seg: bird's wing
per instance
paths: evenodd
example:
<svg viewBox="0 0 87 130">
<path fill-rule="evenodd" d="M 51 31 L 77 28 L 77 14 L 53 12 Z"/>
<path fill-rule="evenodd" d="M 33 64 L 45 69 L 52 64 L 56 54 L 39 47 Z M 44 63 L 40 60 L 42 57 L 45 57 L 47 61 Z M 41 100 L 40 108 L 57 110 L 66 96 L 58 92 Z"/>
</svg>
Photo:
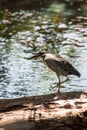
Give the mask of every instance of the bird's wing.
<svg viewBox="0 0 87 130">
<path fill-rule="evenodd" d="M 59 66 L 60 64 L 61 69 L 68 73 L 69 74 L 78 75 L 76 76 L 80 77 L 80 72 L 79 74 L 78 70 L 75 69 L 68 61 L 64 59 L 65 60 L 61 59 L 63 60 L 59 61 L 58 60 L 56 61 Z"/>
<path fill-rule="evenodd" d="M 75 69 L 69 62 L 59 55 L 55 55 L 56 57 L 56 62 L 58 62 L 58 63 L 61 67 L 61 68 L 69 73 L 74 73 L 72 72 L 76 70 Z"/>
<path fill-rule="evenodd" d="M 56 72 L 59 71 L 63 71 L 61 72 L 74 75 L 78 75 L 76 76 L 80 77 L 80 74 L 69 62 L 59 55 L 55 54 L 56 55 L 51 55 L 45 58 L 45 62 L 46 62 L 49 68 Z"/>
<path fill-rule="evenodd" d="M 70 74 L 74 74 L 73 73 L 75 70 L 73 66 L 67 61 L 61 61 L 60 63 L 63 70 L 64 70 Z"/>
<path fill-rule="evenodd" d="M 77 70 L 68 62 L 65 63 L 69 72 L 69 73 L 77 76 L 80 77 L 82 75 L 77 71 L 79 70 Z M 69 68 L 70 69 L 68 69 L 68 68 Z"/>
</svg>

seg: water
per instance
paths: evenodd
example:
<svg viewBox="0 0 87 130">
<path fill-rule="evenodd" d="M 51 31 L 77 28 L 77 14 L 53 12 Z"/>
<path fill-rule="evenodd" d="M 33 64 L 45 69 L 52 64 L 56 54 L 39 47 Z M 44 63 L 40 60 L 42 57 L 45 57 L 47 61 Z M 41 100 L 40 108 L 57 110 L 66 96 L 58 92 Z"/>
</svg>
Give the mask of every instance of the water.
<svg viewBox="0 0 87 130">
<path fill-rule="evenodd" d="M 74 67 L 78 69 L 81 74 L 81 78 L 76 77 L 74 76 L 70 76 L 70 81 L 67 82 L 63 84 L 64 86 L 61 90 L 62 92 L 73 91 L 78 91 L 82 90 L 83 91 L 87 89 L 87 17 L 85 13 L 84 13 L 80 15 L 80 13 L 76 14 L 74 11 L 74 14 L 68 10 L 61 10 L 57 7 L 58 6 L 54 4 L 49 7 L 50 8 L 38 10 L 31 10 L 24 11 L 26 10 L 20 10 L 17 12 L 10 12 L 7 10 L 1 12 L 0 17 L 1 17 L 0 24 L 0 91 L 0 97 L 3 98 L 15 98 L 23 96 L 40 95 L 54 92 L 52 89 L 50 92 L 50 87 L 56 85 L 53 83 L 57 82 L 57 78 L 54 72 L 51 72 L 43 63 L 41 59 L 28 61 L 23 57 L 29 57 L 38 52 L 44 50 L 48 52 L 55 53 L 59 53 L 73 64 Z M 55 5 L 56 7 L 54 11 L 54 9 Z M 62 7 L 64 6 L 63 4 Z M 62 12 L 62 17 L 61 15 Z M 64 79 L 63 77 L 62 80 Z"/>
</svg>

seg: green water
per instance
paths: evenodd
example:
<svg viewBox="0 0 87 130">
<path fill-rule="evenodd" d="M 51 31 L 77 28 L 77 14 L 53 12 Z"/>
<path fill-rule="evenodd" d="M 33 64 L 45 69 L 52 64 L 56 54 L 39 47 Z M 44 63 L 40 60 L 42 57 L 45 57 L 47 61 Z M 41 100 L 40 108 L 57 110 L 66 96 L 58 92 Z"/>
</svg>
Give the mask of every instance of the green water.
<svg viewBox="0 0 87 130">
<path fill-rule="evenodd" d="M 24 96 L 47 94 L 48 93 L 56 92 L 58 90 L 50 90 L 50 87 L 55 85 L 55 84 L 58 80 L 55 74 L 56 73 L 51 72 L 43 63 L 41 59 L 28 61 L 23 57 L 29 57 L 38 52 L 44 50 L 48 52 L 54 53 L 58 53 L 60 54 L 72 63 L 75 68 L 78 69 L 81 74 L 81 78 L 79 78 L 74 76 L 70 76 L 70 81 L 67 82 L 63 84 L 64 86 L 61 90 L 62 92 L 73 91 L 83 91 L 87 89 L 87 18 L 86 11 L 82 13 L 81 13 L 80 9 L 75 10 L 73 9 L 65 8 L 65 4 L 61 4 L 61 5 L 53 3 L 47 8 L 42 8 L 39 10 L 22 10 L 11 12 L 8 10 L 2 10 L 0 13 L 0 97 L 9 98 L 14 98 Z M 65 78 L 61 78 L 62 80 Z"/>
</svg>

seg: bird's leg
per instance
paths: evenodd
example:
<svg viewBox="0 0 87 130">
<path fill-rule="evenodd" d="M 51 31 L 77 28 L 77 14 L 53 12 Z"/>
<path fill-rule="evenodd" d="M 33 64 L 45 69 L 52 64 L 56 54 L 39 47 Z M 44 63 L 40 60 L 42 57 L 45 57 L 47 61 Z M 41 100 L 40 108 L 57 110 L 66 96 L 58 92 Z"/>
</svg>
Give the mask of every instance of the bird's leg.
<svg viewBox="0 0 87 130">
<path fill-rule="evenodd" d="M 61 84 L 69 80 L 68 76 L 64 81 L 61 82 L 60 77 L 61 76 L 57 75 L 59 81 L 56 86 L 52 87 L 51 88 L 50 90 L 57 88 L 58 88 L 58 92 L 60 95 L 60 92 Z"/>
<path fill-rule="evenodd" d="M 58 88 L 58 93 L 60 93 L 60 89 L 61 85 L 60 87 L 61 84 L 60 77 L 61 76 L 57 75 L 59 81 L 56 86 L 51 87 L 50 91 L 51 90 L 52 90 L 56 88 Z"/>
<path fill-rule="evenodd" d="M 69 80 L 68 75 L 67 78 L 63 81 L 61 83 L 60 76 L 58 76 L 59 82 L 57 85 L 58 87 L 58 93 L 60 93 L 61 84 Z"/>
<path fill-rule="evenodd" d="M 57 85 L 58 89 L 58 93 L 60 93 L 61 82 L 59 74 L 58 77 L 59 83 Z"/>
<path fill-rule="evenodd" d="M 61 84 L 69 80 L 68 75 L 67 78 L 63 81 L 59 83 Z"/>
</svg>

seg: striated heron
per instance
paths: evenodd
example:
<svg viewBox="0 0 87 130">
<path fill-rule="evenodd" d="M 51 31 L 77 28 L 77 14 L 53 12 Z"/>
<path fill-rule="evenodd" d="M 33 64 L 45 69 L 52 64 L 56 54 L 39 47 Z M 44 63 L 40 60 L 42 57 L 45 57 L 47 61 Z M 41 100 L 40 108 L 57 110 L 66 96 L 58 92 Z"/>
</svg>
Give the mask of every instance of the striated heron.
<svg viewBox="0 0 87 130">
<path fill-rule="evenodd" d="M 28 60 L 41 57 L 43 60 L 44 62 L 45 60 L 46 65 L 53 71 L 55 72 L 57 76 L 59 81 L 57 85 L 58 89 L 58 93 L 60 93 L 60 88 L 61 86 L 60 85 L 65 82 L 69 80 L 68 75 L 75 75 L 79 77 L 80 77 L 81 74 L 78 72 L 79 71 L 75 69 L 69 62 L 59 55 L 58 54 L 54 54 L 42 52 L 37 53 L 35 56 L 34 56 L 26 59 Z M 66 76 L 66 80 L 65 80 L 61 82 L 60 77 L 61 75 Z"/>
</svg>

